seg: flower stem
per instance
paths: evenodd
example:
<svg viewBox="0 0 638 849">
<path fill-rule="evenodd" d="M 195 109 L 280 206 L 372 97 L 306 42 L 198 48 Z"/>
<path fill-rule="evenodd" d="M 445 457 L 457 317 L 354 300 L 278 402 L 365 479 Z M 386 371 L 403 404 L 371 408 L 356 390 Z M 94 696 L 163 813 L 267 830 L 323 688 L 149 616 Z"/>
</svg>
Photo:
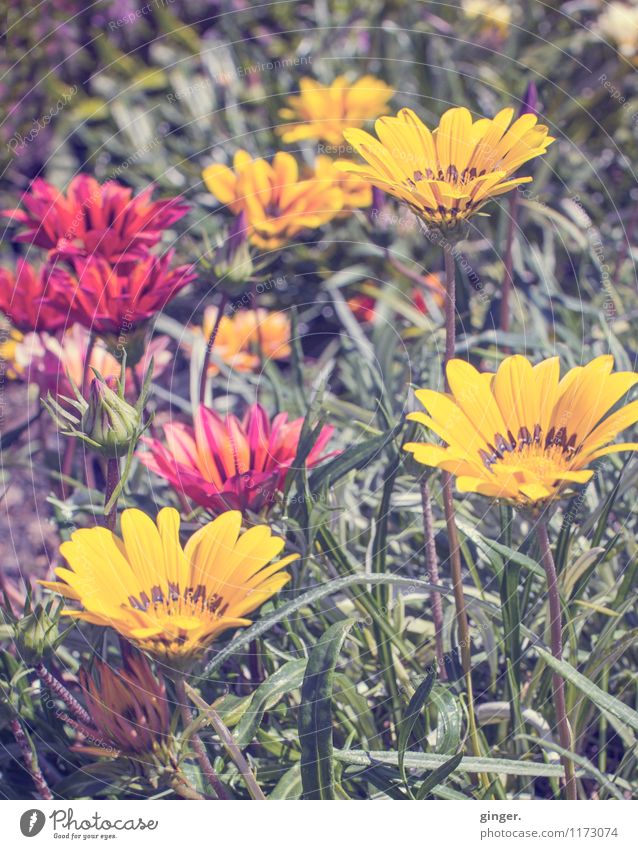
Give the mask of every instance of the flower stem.
<svg viewBox="0 0 638 849">
<path fill-rule="evenodd" d="M 463 588 L 460 548 L 455 518 L 452 475 L 445 470 L 442 474 L 442 485 L 444 509 L 450 554 L 450 564 L 462 665 L 465 678 L 468 704 L 469 735 L 474 755 L 478 758 L 481 753 L 474 711 L 471 666 L 471 641 Z M 450 391 L 447 376 L 447 364 L 454 357 L 456 341 L 456 289 L 455 260 L 451 244 L 447 241 L 444 245 L 446 287 L 445 312 L 445 350 L 443 366 L 446 390 Z M 487 775 L 481 774 L 481 782 L 486 787 L 490 786 Z"/>
<path fill-rule="evenodd" d="M 106 489 L 105 492 L 105 507 L 109 503 L 114 492 L 120 481 L 120 467 L 118 458 L 110 458 L 107 462 Z M 115 529 L 117 517 L 117 498 L 105 518 L 105 525 L 109 530 L 114 531 Z"/>
<path fill-rule="evenodd" d="M 433 584 L 439 584 L 438 560 L 436 551 L 431 500 L 427 478 L 423 478 L 420 485 L 421 490 L 425 551 L 426 564 L 429 582 Z M 444 657 L 442 638 L 443 616 L 441 594 L 433 591 L 430 598 L 435 636 L 435 650 L 440 680 L 447 680 Z"/>
<path fill-rule="evenodd" d="M 243 753 L 237 744 L 233 736 L 213 707 L 209 705 L 187 684 L 188 695 L 209 721 L 217 733 L 221 742 L 238 769 L 251 796 L 255 800 L 265 800 L 265 796 Z"/>
<path fill-rule="evenodd" d="M 228 301 L 228 295 L 223 292 L 211 333 L 208 339 L 200 377 L 199 398 L 200 404 L 204 404 L 206 399 L 206 394 L 208 371 L 210 360 L 210 355 L 214 346 L 221 322 L 225 312 Z"/>
<path fill-rule="evenodd" d="M 536 531 L 541 553 L 541 559 L 547 578 L 550 621 L 551 644 L 552 654 L 556 659 L 561 660 L 563 651 L 562 640 L 562 622 L 560 600 L 556 570 L 551 548 L 546 520 L 541 518 L 536 523 Z M 557 673 L 553 673 L 552 678 L 556 716 L 561 747 L 566 751 L 570 751 L 572 747 L 572 737 L 569 722 L 567 717 L 564 684 L 563 678 Z M 562 759 L 565 771 L 565 786 L 566 798 L 570 800 L 577 800 L 577 791 L 573 763 L 569 757 L 563 756 Z"/>
<path fill-rule="evenodd" d="M 500 328 L 503 333 L 508 333 L 510 325 L 510 296 L 513 284 L 513 247 L 518 208 L 518 196 L 516 192 L 513 192 L 510 198 L 509 207 L 509 214 L 503 265 L 504 263 L 504 274 L 501 291 L 500 320 Z"/>
<path fill-rule="evenodd" d="M 10 724 L 12 733 L 20 750 L 25 768 L 31 777 L 36 789 L 39 798 L 46 800 L 52 800 L 53 796 L 43 775 L 36 761 L 30 744 L 18 719 L 13 719 Z"/>
<path fill-rule="evenodd" d="M 77 443 L 75 438 L 68 438 L 63 457 L 61 471 L 60 494 L 64 500 L 67 496 L 65 479 L 71 476 Z M 88 384 L 90 362 L 95 344 L 95 335 L 91 332 L 88 340 L 83 364 L 83 368 L 80 389 L 82 395 L 85 395 Z"/>
<path fill-rule="evenodd" d="M 228 797 L 224 787 L 216 773 L 207 754 L 205 747 L 197 732 L 190 736 L 189 740 L 196 755 L 202 772 L 210 784 L 218 799 L 227 799 Z M 184 728 L 192 724 L 194 718 L 188 703 L 185 687 L 185 678 L 181 675 L 176 675 L 174 681 L 176 690 L 176 694 Z"/>
<path fill-rule="evenodd" d="M 37 675 L 44 686 L 53 693 L 64 703 L 68 710 L 78 718 L 81 722 L 90 727 L 92 724 L 92 720 L 89 714 L 62 683 L 45 667 L 44 663 L 39 662 L 34 668 Z"/>
</svg>

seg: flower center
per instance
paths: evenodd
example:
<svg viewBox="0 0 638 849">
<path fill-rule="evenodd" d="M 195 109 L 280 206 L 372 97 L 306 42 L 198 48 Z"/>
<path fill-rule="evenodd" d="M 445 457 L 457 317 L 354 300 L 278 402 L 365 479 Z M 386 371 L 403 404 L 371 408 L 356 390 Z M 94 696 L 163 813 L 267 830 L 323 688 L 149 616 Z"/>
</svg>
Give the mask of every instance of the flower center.
<svg viewBox="0 0 638 849">
<path fill-rule="evenodd" d="M 166 592 L 158 585 L 154 586 L 151 591 L 151 599 L 144 590 L 137 596 L 130 595 L 128 599 L 130 605 L 135 609 L 154 613 L 160 618 L 175 616 L 188 616 L 199 618 L 206 616 L 222 617 L 227 610 L 229 605 L 218 593 L 210 593 L 205 585 L 199 584 L 195 587 L 190 586 L 181 591 L 178 584 L 170 583 Z"/>
<path fill-rule="evenodd" d="M 427 168 L 423 171 L 415 169 L 412 180 L 408 179 L 408 183 L 414 188 L 417 183 L 423 180 L 436 180 L 455 185 L 463 185 L 474 180 L 478 177 L 485 175 L 485 168 L 478 173 L 476 168 L 465 168 L 460 174 L 455 165 L 451 164 L 444 172 L 441 168 L 435 173 L 431 168 Z"/>
<path fill-rule="evenodd" d="M 577 437 L 575 433 L 568 437 L 566 428 L 562 427 L 557 430 L 552 426 L 544 437 L 541 426 L 537 423 L 531 433 L 527 427 L 520 427 L 517 439 L 509 430 L 506 437 L 499 433 L 495 434 L 494 444 L 488 444 L 488 450 L 479 449 L 479 455 L 484 466 L 490 471 L 494 472 L 493 466 L 497 464 L 501 467 L 519 467 L 523 465 L 540 477 L 546 477 L 557 471 L 566 469 L 582 447 L 576 445 Z"/>
</svg>

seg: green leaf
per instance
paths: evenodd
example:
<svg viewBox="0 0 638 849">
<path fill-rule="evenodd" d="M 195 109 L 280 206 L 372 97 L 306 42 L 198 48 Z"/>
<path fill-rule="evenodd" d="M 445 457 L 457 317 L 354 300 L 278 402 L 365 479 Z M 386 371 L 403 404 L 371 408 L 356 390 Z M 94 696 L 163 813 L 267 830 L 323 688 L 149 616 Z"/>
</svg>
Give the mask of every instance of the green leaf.
<svg viewBox="0 0 638 849">
<path fill-rule="evenodd" d="M 526 776 L 551 777 L 561 778 L 565 774 L 562 765 L 558 765 L 520 760 L 482 757 L 463 757 L 455 768 L 454 772 L 475 773 L 491 773 Z M 342 750 L 336 749 L 333 754 L 335 759 L 345 763 L 366 766 L 380 763 L 398 765 L 398 753 L 393 751 L 369 752 L 362 750 Z M 430 753 L 419 753 L 407 752 L 405 758 L 405 767 L 420 770 L 437 769 L 449 763 L 449 756 Z"/>
<path fill-rule="evenodd" d="M 638 713 L 596 685 L 567 662 L 556 658 L 548 651 L 536 645 L 539 656 L 554 670 L 586 696 L 600 709 L 607 712 L 636 731 L 638 731 Z"/>
<path fill-rule="evenodd" d="M 356 445 L 350 447 L 338 456 L 323 464 L 309 475 L 309 490 L 314 494 L 320 491 L 323 486 L 331 486 L 350 472 L 368 465 L 381 453 L 383 449 L 395 435 L 396 427 L 380 436 L 365 440 Z"/>
<path fill-rule="evenodd" d="M 335 799 L 332 729 L 332 694 L 334 670 L 347 633 L 354 623 L 354 619 L 347 619 L 330 626 L 310 654 L 302 686 L 298 728 L 301 748 L 301 770 L 303 790 L 302 799 Z"/>
<path fill-rule="evenodd" d="M 463 753 L 459 752 L 435 770 L 424 780 L 417 793 L 416 798 L 420 800 L 427 798 L 438 785 L 442 783 L 445 779 L 457 769 L 463 759 Z"/>
<path fill-rule="evenodd" d="M 239 747 L 244 748 L 252 741 L 262 721 L 265 711 L 271 708 L 283 695 L 300 686 L 302 682 L 307 663 L 306 658 L 287 662 L 257 688 L 248 707 L 234 731 L 233 735 Z"/>
<path fill-rule="evenodd" d="M 300 764 L 297 763 L 288 770 L 280 779 L 268 798 L 274 800 L 299 799 L 302 791 L 301 772 Z"/>
<path fill-rule="evenodd" d="M 431 702 L 436 707 L 438 716 L 435 748 L 437 753 L 449 755 L 457 750 L 461 742 L 462 709 L 458 697 L 446 687 L 438 684 L 433 687 L 431 695 Z"/>
<path fill-rule="evenodd" d="M 413 731 L 421 714 L 423 708 L 432 690 L 436 676 L 434 671 L 429 671 L 416 689 L 398 726 L 398 764 L 403 782 L 410 791 L 404 764 L 406 752 Z"/>
</svg>

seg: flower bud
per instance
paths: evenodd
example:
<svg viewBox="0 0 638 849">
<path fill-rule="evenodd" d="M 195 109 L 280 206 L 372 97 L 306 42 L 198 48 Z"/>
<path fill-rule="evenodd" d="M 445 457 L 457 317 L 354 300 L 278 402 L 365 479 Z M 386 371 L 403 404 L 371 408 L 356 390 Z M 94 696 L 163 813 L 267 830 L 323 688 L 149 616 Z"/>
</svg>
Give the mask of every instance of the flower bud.
<svg viewBox="0 0 638 849">
<path fill-rule="evenodd" d="M 115 458 L 126 454 L 132 442 L 136 441 L 142 425 L 140 413 L 119 394 L 119 381 L 113 377 L 102 379 L 97 377 L 92 380 L 89 391 L 88 404 L 82 416 L 80 425 L 82 432 L 94 442 L 98 450 L 107 458 Z"/>
<path fill-rule="evenodd" d="M 519 116 L 530 114 L 538 115 L 538 97 L 536 83 L 532 80 L 527 85 L 521 106 Z"/>
<path fill-rule="evenodd" d="M 43 402 L 63 435 L 79 438 L 108 459 L 115 459 L 127 455 L 131 456 L 140 437 L 150 422 L 144 423 L 144 409 L 149 392 L 153 368 L 152 359 L 145 377 L 140 396 L 134 406 L 125 399 L 126 354 L 122 358 L 122 366 L 120 380 L 113 377 L 105 379 L 93 368 L 95 376 L 90 385 L 88 399 L 84 398 L 77 386 L 71 382 L 76 399 L 61 396 L 60 402 L 50 395 Z M 69 407 L 73 408 L 78 414 L 70 413 Z"/>
<path fill-rule="evenodd" d="M 246 285 L 253 272 L 253 266 L 248 239 L 248 227 L 246 215 L 243 210 L 236 218 L 223 243 L 218 247 L 213 260 L 213 268 L 215 275 L 223 289 L 232 294 L 242 291 Z"/>
</svg>

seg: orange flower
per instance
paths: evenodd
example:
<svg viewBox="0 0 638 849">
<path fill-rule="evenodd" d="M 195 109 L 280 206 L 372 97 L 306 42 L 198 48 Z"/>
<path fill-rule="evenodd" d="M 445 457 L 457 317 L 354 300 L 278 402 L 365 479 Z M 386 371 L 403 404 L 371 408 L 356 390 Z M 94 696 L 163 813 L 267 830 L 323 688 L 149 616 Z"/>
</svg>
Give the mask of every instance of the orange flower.
<svg viewBox="0 0 638 849">
<path fill-rule="evenodd" d="M 234 171 L 224 165 L 216 163 L 205 168 L 202 174 L 206 187 L 221 203 L 226 204 L 234 214 L 245 212 L 252 243 L 261 248 L 272 249 L 281 247 L 306 229 L 316 229 L 332 219 L 343 207 L 343 193 L 335 183 L 310 179 L 300 179 L 298 164 L 290 154 L 281 151 L 276 154 L 271 164 L 263 159 L 253 159 L 246 151 L 240 150 L 234 156 Z"/>
<path fill-rule="evenodd" d="M 372 204 L 372 187 L 369 182 L 355 175 L 339 169 L 331 158 L 320 154 L 316 159 L 314 175 L 314 179 L 325 181 L 337 186 L 343 194 L 343 211 L 349 211 L 356 208 L 366 208 Z"/>
<path fill-rule="evenodd" d="M 279 110 L 281 118 L 293 122 L 278 128 L 284 142 L 289 143 L 307 139 L 322 139 L 331 144 L 340 145 L 343 141 L 343 129 L 348 128 L 361 128 L 367 120 L 373 120 L 386 111 L 387 103 L 394 93 L 387 84 L 373 76 L 367 75 L 350 84 L 344 76 L 339 76 L 327 87 L 307 76 L 300 81 L 300 95 L 288 97 L 288 107 Z"/>
<path fill-rule="evenodd" d="M 287 359 L 290 354 L 290 321 L 283 312 L 258 310 L 240 310 L 231 316 L 223 316 L 220 322 L 214 344 L 213 353 L 232 369 L 241 372 L 249 372 L 259 368 L 263 360 L 268 359 L 280 360 Z M 213 330 L 218 312 L 217 307 L 209 306 L 205 310 L 202 328 L 194 327 L 193 330 L 208 340 Z M 208 372 L 213 376 L 220 371 L 215 362 L 210 362 Z"/>
</svg>

